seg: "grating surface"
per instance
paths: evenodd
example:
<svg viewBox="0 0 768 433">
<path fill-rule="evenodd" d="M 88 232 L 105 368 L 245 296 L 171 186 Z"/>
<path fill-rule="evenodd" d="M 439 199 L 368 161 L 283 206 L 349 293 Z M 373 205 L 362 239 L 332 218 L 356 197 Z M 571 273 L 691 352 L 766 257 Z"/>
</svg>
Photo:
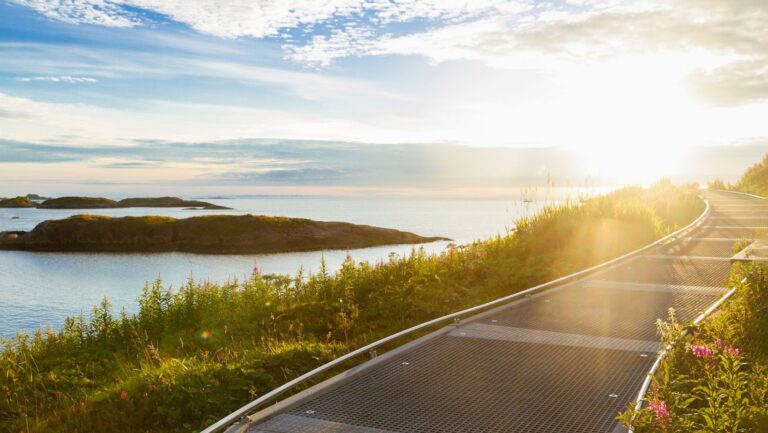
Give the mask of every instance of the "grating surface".
<svg viewBox="0 0 768 433">
<path fill-rule="evenodd" d="M 679 284 L 721 287 L 729 273 L 730 265 L 729 261 L 719 261 L 687 259 L 672 260 L 641 257 L 599 275 L 599 279 L 647 283 L 670 284 Z"/>
<path fill-rule="evenodd" d="M 584 287 L 572 286 L 554 293 L 550 296 L 536 298 L 509 308 L 491 316 L 480 319 L 481 323 L 542 330 L 642 340 L 657 340 L 655 323 L 658 318 L 666 318 L 670 307 L 674 307 L 678 316 L 684 320 L 693 318 L 716 300 L 719 296 L 714 293 L 702 293 L 698 291 L 683 291 L 663 293 L 649 291 L 613 289 L 606 287 L 607 282 L 601 282 L 601 287 Z M 633 305 L 628 310 L 627 305 Z"/>
<path fill-rule="evenodd" d="M 614 417 L 632 398 L 654 358 L 633 352 L 463 338 L 444 336 L 364 372 L 332 391 L 316 395 L 293 410 L 291 414 L 398 432 L 446 433 L 471 432 L 579 433 L 610 432 L 615 426 Z"/>
<path fill-rule="evenodd" d="M 660 348 L 660 343 L 654 341 L 638 340 L 579 334 L 575 334 L 538 330 L 527 328 L 519 328 L 481 323 L 471 323 L 454 330 L 448 334 L 453 337 L 476 338 L 505 341 L 534 343 L 564 346 L 631 351 L 645 353 L 656 353 Z"/>
<path fill-rule="evenodd" d="M 702 228 L 693 233 L 692 236 L 703 238 L 716 238 L 745 239 L 754 239 L 756 230 L 755 229 L 739 228 L 729 228 L 706 226 L 702 226 Z"/>
<path fill-rule="evenodd" d="M 351 425 L 302 416 L 287 414 L 281 414 L 256 428 L 248 430 L 248 433 L 294 433 L 298 432 L 307 433 L 390 433 L 384 430 Z"/>
<path fill-rule="evenodd" d="M 675 242 L 661 250 L 661 254 L 669 255 L 690 256 L 732 257 L 734 253 L 732 249 L 735 242 L 721 241 L 693 240 L 684 240 Z"/>
</svg>

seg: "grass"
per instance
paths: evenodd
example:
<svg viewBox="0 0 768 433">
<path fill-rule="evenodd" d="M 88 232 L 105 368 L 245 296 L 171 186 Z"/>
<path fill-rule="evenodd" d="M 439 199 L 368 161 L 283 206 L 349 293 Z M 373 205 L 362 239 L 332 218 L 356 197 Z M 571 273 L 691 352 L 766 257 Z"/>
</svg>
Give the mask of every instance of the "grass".
<svg viewBox="0 0 768 433">
<path fill-rule="evenodd" d="M 682 331 L 685 325 L 676 320 L 673 314 L 667 322 L 661 322 L 659 328 L 663 343 L 673 345 L 648 395 L 649 407 L 637 412 L 630 408 L 620 417 L 627 423 L 634 418 L 635 433 L 669 433 L 696 432 L 707 433 L 768 432 L 768 267 L 764 265 L 738 264 L 732 269 L 731 284 L 737 291 L 715 316 L 693 331 L 691 337 L 682 337 Z"/>
<path fill-rule="evenodd" d="M 313 368 L 366 343 L 428 319 L 487 301 L 615 257 L 649 242 L 693 220 L 705 207 L 693 187 L 678 187 L 664 181 L 649 189 L 629 188 L 580 203 L 570 203 L 549 207 L 535 216 L 518 220 L 516 232 L 452 248 L 436 256 L 417 250 L 407 257 L 392 256 L 376 263 L 346 261 L 335 275 L 323 270 L 313 275 L 264 275 L 255 269 L 251 279 L 220 284 L 191 281 L 174 291 L 157 282 L 144 287 L 137 315 L 113 314 L 107 300 L 92 310 L 88 320 L 84 316 L 69 318 L 59 332 L 44 330 L 5 341 L 0 361 L 0 431 L 61 432 L 191 431 L 200 429 L 252 399 Z"/>
</svg>

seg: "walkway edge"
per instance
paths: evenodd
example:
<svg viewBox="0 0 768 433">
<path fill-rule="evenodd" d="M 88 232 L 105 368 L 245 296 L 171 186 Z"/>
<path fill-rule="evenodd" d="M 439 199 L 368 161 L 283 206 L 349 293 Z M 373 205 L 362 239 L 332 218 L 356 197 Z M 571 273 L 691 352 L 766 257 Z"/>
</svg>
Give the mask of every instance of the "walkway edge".
<svg viewBox="0 0 768 433">
<path fill-rule="evenodd" d="M 412 333 L 430 328 L 441 323 L 461 320 L 462 316 L 467 316 L 494 306 L 498 306 L 542 290 L 554 287 L 563 283 L 569 282 L 637 256 L 643 252 L 676 238 L 698 226 L 710 211 L 710 203 L 703 199 L 705 207 L 701 214 L 688 225 L 653 242 L 623 255 L 599 264 L 536 286 L 463 310 L 446 315 L 411 327 L 357 349 L 316 368 L 276 388 L 245 405 L 206 428 L 200 433 L 212 433 L 220 431 L 241 420 L 250 413 L 282 394 L 296 386 L 353 358 L 370 353 L 378 347 Z"/>
</svg>

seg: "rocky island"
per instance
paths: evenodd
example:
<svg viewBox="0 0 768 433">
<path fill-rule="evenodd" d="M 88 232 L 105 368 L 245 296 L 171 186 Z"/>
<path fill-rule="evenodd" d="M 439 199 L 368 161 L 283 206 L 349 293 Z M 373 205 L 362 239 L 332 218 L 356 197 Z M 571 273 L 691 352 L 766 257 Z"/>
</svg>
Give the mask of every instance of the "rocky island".
<svg viewBox="0 0 768 433">
<path fill-rule="evenodd" d="M 27 198 L 25 197 L 20 196 L 13 198 L 0 198 L 0 208 L 31 208 L 36 207 L 36 204 Z"/>
<path fill-rule="evenodd" d="M 110 199 L 98 197 L 61 197 L 59 198 L 49 199 L 37 205 L 37 207 L 47 209 L 93 209 L 116 208 L 145 207 L 173 207 L 196 208 L 210 210 L 231 209 L 226 207 L 213 204 L 208 202 L 192 200 L 186 200 L 176 197 L 127 198 L 118 201 Z"/>
<path fill-rule="evenodd" d="M 323 222 L 306 219 L 249 215 L 214 215 L 179 219 L 155 216 L 113 218 L 104 216 L 78 215 L 64 219 L 43 221 L 31 231 L 0 232 L 0 249 L 36 251 L 107 252 L 161 252 L 176 251 L 202 253 L 265 253 L 357 248 L 395 244 L 416 244 L 448 239 L 437 237 L 424 237 L 411 233 L 378 227 L 340 222 Z"/>
</svg>

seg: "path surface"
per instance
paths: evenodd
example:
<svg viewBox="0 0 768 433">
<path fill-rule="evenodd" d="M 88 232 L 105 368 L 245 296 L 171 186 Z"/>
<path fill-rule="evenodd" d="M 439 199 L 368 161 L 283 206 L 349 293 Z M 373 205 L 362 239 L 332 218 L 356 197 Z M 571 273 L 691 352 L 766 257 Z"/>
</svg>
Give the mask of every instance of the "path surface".
<svg viewBox="0 0 768 433">
<path fill-rule="evenodd" d="M 712 210 L 701 226 L 681 239 L 578 282 L 560 286 L 465 321 L 461 325 L 417 345 L 371 362 L 372 366 L 342 380 L 293 400 L 265 421 L 249 425 L 248 433 L 376 433 L 389 432 L 450 433 L 454 432 L 597 433 L 627 432 L 614 418 L 635 397 L 659 349 L 654 325 L 657 318 L 665 318 L 671 306 L 682 320 L 692 319 L 724 294 L 733 244 L 740 238 L 751 237 L 755 227 L 768 226 L 768 201 L 727 193 L 706 192 Z"/>
</svg>

